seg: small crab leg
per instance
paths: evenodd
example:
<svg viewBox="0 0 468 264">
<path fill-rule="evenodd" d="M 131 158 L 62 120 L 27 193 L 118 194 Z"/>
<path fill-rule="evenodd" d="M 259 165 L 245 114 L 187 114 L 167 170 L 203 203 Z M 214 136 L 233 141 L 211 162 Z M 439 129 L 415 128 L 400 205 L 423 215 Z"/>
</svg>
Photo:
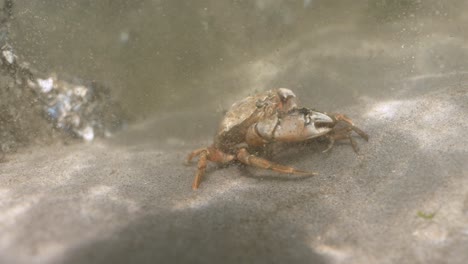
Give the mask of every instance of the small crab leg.
<svg viewBox="0 0 468 264">
<path fill-rule="evenodd" d="M 357 127 L 353 125 L 352 124 L 351 129 L 364 139 L 367 141 L 369 140 L 369 138 L 368 134 L 363 131 Z"/>
<path fill-rule="evenodd" d="M 349 125 L 354 126 L 354 124 L 350 118 L 343 114 L 332 114 L 331 116 L 337 121 L 343 121 L 349 124 Z"/>
<path fill-rule="evenodd" d="M 335 143 L 335 138 L 332 136 L 330 136 L 328 137 L 329 143 L 326 149 L 321 152 L 324 153 L 325 153 L 332 149 Z"/>
<path fill-rule="evenodd" d="M 197 150 L 195 155 L 199 155 L 200 157 L 198 163 L 198 169 L 192 185 L 192 189 L 194 190 L 198 189 L 198 185 L 199 186 L 203 175 L 204 175 L 206 169 L 207 163 L 207 159 L 208 151 L 207 149 L 203 149 L 201 150 Z M 190 158 L 191 154 L 189 157 Z"/>
<path fill-rule="evenodd" d="M 330 150 L 334 145 L 337 140 L 349 139 L 347 140 L 349 140 L 354 151 L 357 153 L 359 152 L 359 149 L 357 145 L 350 132 L 353 130 L 354 132 L 354 127 L 346 127 L 335 131 L 335 134 L 327 136 L 330 141 L 330 142 L 327 148 L 323 151 L 322 152 L 324 153 Z M 368 135 L 363 132 L 366 136 Z M 365 138 L 366 140 L 369 138 Z"/>
<path fill-rule="evenodd" d="M 186 160 L 186 163 L 187 165 L 190 164 L 193 158 L 200 155 L 202 152 L 207 151 L 207 148 L 200 148 L 195 150 L 189 154 Z"/>
<path fill-rule="evenodd" d="M 210 161 L 218 163 L 227 163 L 232 161 L 235 157 L 232 155 L 223 152 L 219 150 L 212 146 L 211 147 L 198 149 L 190 153 L 187 158 L 187 164 L 189 164 L 194 157 L 199 156 L 198 165 L 198 169 L 194 180 L 192 185 L 192 189 L 194 190 L 198 189 L 207 166 L 207 162 Z"/>
<path fill-rule="evenodd" d="M 353 122 L 350 118 L 343 114 L 332 114 L 331 116 L 337 121 L 342 121 L 350 125 L 349 126 L 349 127 L 360 136 L 367 141 L 368 141 L 369 137 L 368 134 L 363 131 L 359 128 L 355 126 Z"/>
<path fill-rule="evenodd" d="M 245 164 L 264 169 L 267 169 L 282 173 L 288 174 L 305 175 L 303 176 L 310 175 L 317 175 L 318 173 L 313 172 L 309 172 L 297 170 L 291 167 L 280 165 L 254 155 L 249 153 L 246 149 L 243 148 L 238 151 L 237 156 L 237 160 Z"/>
</svg>

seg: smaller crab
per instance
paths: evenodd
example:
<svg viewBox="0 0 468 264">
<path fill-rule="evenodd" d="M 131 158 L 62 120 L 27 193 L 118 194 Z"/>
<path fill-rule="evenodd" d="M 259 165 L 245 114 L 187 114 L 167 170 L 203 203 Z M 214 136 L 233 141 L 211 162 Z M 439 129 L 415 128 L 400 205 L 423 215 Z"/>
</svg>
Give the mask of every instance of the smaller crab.
<svg viewBox="0 0 468 264">
<path fill-rule="evenodd" d="M 248 165 L 287 174 L 306 175 L 316 175 L 317 173 L 298 170 L 291 167 L 280 165 L 250 153 L 249 150 L 265 149 L 266 146 L 276 142 L 299 142 L 324 137 L 328 139 L 330 143 L 325 152 L 332 148 L 336 140 L 348 139 L 356 153 L 358 151 L 358 147 L 351 135 L 352 130 L 367 141 L 369 136 L 357 127 L 353 123 L 348 117 L 342 114 L 328 114 L 303 107 L 299 108 L 296 103 L 296 96 L 290 89 L 280 88 L 250 96 L 234 104 L 226 114 L 221 122 L 213 144 L 209 147 L 198 149 L 189 154 L 187 160 L 189 164 L 194 157 L 199 156 L 198 169 L 192 186 L 194 190 L 198 188 L 207 165 L 207 160 L 220 164 L 226 164 L 236 161 Z"/>
</svg>

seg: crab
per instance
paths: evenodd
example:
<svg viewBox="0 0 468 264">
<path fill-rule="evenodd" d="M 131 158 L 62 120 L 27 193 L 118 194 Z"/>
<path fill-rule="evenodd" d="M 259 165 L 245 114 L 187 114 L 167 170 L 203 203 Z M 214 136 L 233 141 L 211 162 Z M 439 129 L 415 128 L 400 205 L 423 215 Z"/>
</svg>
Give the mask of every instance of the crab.
<svg viewBox="0 0 468 264">
<path fill-rule="evenodd" d="M 358 147 L 351 135 L 353 131 L 367 141 L 369 137 L 366 133 L 354 125 L 351 119 L 343 114 L 329 114 L 303 107 L 298 107 L 295 92 L 285 88 L 279 88 L 260 93 L 246 98 L 233 104 L 222 120 L 211 146 L 195 150 L 187 156 L 187 165 L 196 157 L 198 157 L 198 168 L 192 186 L 193 191 L 198 189 L 207 166 L 208 161 L 214 162 L 218 164 L 227 164 L 236 162 L 255 167 L 270 170 L 281 173 L 307 176 L 314 175 L 318 173 L 299 170 L 295 168 L 274 163 L 258 155 L 249 153 L 253 150 L 264 149 L 271 144 L 277 142 L 298 142 L 321 138 L 327 138 L 330 144 L 323 152 L 329 151 L 334 145 L 335 141 L 345 139 L 349 140 L 355 152 L 358 152 Z"/>
</svg>

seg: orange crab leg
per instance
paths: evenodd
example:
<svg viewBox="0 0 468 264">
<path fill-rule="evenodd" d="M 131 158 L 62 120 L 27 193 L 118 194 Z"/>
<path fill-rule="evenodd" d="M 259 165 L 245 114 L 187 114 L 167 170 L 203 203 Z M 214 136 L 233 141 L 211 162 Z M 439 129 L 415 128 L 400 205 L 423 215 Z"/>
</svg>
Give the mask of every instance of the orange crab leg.
<svg viewBox="0 0 468 264">
<path fill-rule="evenodd" d="M 198 163 L 198 169 L 192 185 L 192 189 L 194 190 L 198 189 L 198 187 L 200 184 L 202 177 L 204 174 L 206 169 L 207 163 L 207 159 L 208 151 L 207 149 L 203 149 L 203 150 L 198 151 L 194 151 L 200 156 Z"/>
<path fill-rule="evenodd" d="M 316 175 L 319 173 L 312 172 L 308 172 L 294 169 L 294 168 L 277 164 L 262 158 L 256 156 L 251 154 L 244 148 L 243 148 L 238 151 L 237 155 L 237 159 L 242 163 L 263 169 L 267 169 L 282 173 L 289 174 L 303 175 L 306 176 Z"/>
<path fill-rule="evenodd" d="M 186 160 L 186 164 L 190 164 L 193 158 L 200 155 L 202 152 L 207 151 L 207 148 L 200 148 L 195 150 L 189 154 Z"/>
<path fill-rule="evenodd" d="M 350 118 L 343 114 L 334 114 L 330 115 L 336 120 L 339 121 L 343 121 L 351 125 L 352 126 L 354 126 L 354 124 Z"/>
<path fill-rule="evenodd" d="M 359 148 L 357 144 L 351 135 L 351 131 L 355 131 L 356 133 L 367 141 L 369 139 L 367 134 L 360 129 L 353 125 L 349 125 L 351 126 L 343 127 L 345 128 L 336 129 L 332 135 L 327 136 L 330 141 L 328 148 L 321 152 L 327 152 L 334 146 L 335 142 L 335 141 L 340 140 L 347 139 L 349 140 L 354 151 L 357 153 L 359 152 Z"/>
<path fill-rule="evenodd" d="M 331 116 L 337 121 L 342 121 L 350 125 L 349 127 L 360 136 L 367 141 L 368 141 L 369 137 L 368 134 L 363 131 L 359 128 L 355 126 L 353 122 L 350 118 L 343 114 L 332 114 Z"/>
<path fill-rule="evenodd" d="M 211 147 L 198 149 L 190 153 L 187 158 L 187 163 L 190 163 L 194 157 L 199 156 L 198 164 L 198 168 L 192 185 L 192 189 L 197 190 L 201 182 L 202 178 L 205 173 L 208 161 L 219 163 L 227 163 L 231 161 L 235 158 L 233 155 L 227 154 L 219 150 L 212 146 Z"/>
<path fill-rule="evenodd" d="M 352 127 L 351 125 L 351 129 L 364 139 L 367 141 L 369 140 L 369 138 L 368 134 L 363 131 L 359 128 L 353 125 Z"/>
</svg>

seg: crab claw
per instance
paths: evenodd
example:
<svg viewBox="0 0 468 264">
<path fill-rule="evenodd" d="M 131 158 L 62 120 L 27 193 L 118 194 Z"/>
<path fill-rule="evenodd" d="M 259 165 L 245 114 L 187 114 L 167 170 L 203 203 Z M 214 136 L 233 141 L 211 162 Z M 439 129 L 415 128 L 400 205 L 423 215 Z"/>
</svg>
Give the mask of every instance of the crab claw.
<svg viewBox="0 0 468 264">
<path fill-rule="evenodd" d="M 260 121 L 250 129 L 255 131 L 249 134 L 254 134 L 266 141 L 272 141 L 293 142 L 302 141 L 321 136 L 331 131 L 335 121 L 327 115 L 322 113 L 303 108 L 304 109 L 296 109 L 281 117 L 276 116 Z"/>
<path fill-rule="evenodd" d="M 308 115 L 310 122 L 314 123 L 316 126 L 334 124 L 335 122 L 331 117 L 326 114 L 314 111 L 308 111 Z"/>
</svg>

